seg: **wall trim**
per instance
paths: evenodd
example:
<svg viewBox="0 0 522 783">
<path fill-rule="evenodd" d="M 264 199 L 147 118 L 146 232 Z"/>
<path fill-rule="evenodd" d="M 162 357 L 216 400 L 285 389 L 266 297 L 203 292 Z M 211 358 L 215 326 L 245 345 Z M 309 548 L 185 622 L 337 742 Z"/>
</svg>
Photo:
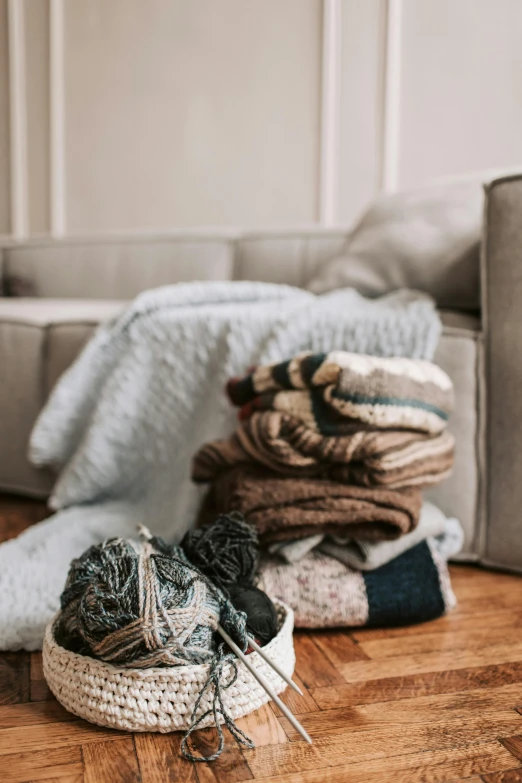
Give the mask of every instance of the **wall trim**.
<svg viewBox="0 0 522 783">
<path fill-rule="evenodd" d="M 8 16 L 9 92 L 10 134 L 10 188 L 11 230 L 14 239 L 25 239 L 29 234 L 28 185 L 27 115 L 26 90 L 24 2 L 25 0 L 8 0 L 7 10 Z"/>
<path fill-rule="evenodd" d="M 63 0 L 50 0 L 49 30 L 50 72 L 50 222 L 50 232 L 52 237 L 63 237 L 66 233 L 65 167 L 65 81 L 64 58 L 64 7 Z"/>
<path fill-rule="evenodd" d="M 342 0 L 323 0 L 322 45 L 322 69 L 320 143 L 319 221 L 321 225 L 330 226 L 334 224 L 338 217 L 339 186 L 340 146 L 341 82 L 342 63 L 341 20 Z"/>
<path fill-rule="evenodd" d="M 382 174 L 381 179 L 382 189 L 386 192 L 395 192 L 399 186 L 400 138 L 401 92 L 402 62 L 402 38 L 403 0 L 387 0 L 385 50 L 384 97 L 383 125 L 382 136 Z"/>
</svg>

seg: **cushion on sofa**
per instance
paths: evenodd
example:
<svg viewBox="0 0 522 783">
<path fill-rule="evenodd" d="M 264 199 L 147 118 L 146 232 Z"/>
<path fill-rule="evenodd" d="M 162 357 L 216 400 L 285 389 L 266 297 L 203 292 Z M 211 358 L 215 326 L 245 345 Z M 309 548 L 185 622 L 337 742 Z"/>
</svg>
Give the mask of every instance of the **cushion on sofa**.
<svg viewBox="0 0 522 783">
<path fill-rule="evenodd" d="M 522 223 L 522 174 L 493 181 L 487 191 L 483 269 L 486 320 L 485 329 L 488 349 L 486 359 L 487 405 L 488 431 L 486 457 L 488 472 L 486 500 L 488 522 L 483 541 L 483 561 L 487 564 L 522 571 L 522 448 Z"/>
<path fill-rule="evenodd" d="M 403 287 L 413 288 L 432 294 L 440 307 L 478 311 L 480 304 L 479 275 L 479 244 L 483 206 L 483 178 L 435 185 L 428 188 L 382 196 L 375 201 L 349 236 L 341 253 L 322 267 L 307 287 L 316 293 L 322 293 L 345 286 L 354 286 L 363 293 L 372 296 Z"/>
<path fill-rule="evenodd" d="M 454 434 L 456 442 L 454 469 L 449 479 L 426 493 L 427 498 L 436 504 L 449 516 L 457 517 L 462 524 L 465 536 L 464 546 L 459 558 L 465 560 L 475 559 L 478 548 L 478 538 L 484 509 L 481 499 L 484 467 L 482 463 L 483 445 L 484 398 L 483 391 L 483 339 L 478 318 L 453 312 L 442 312 L 443 332 L 434 360 L 448 373 L 454 383 L 456 404 L 449 423 L 449 429 Z"/>
<path fill-rule="evenodd" d="M 54 478 L 51 472 L 34 469 L 27 460 L 27 449 L 30 433 L 37 416 L 57 379 L 72 362 L 100 322 L 118 314 L 126 302 L 113 300 L 50 300 L 1 298 L 0 303 L 0 365 L 2 372 L 0 387 L 0 489 L 43 497 L 49 494 Z"/>
<path fill-rule="evenodd" d="M 304 232 L 281 232 L 271 235 L 264 234 L 243 236 L 236 241 L 236 247 L 234 271 L 234 279 L 286 284 L 303 287 L 317 274 L 319 269 L 332 258 L 340 253 L 346 241 L 347 233 L 332 229 L 318 231 L 312 231 L 308 234 Z"/>
<path fill-rule="evenodd" d="M 74 239 L 56 240 L 15 245 L 4 250 L 5 258 L 4 274 L 7 288 L 13 296 L 30 296 L 47 298 L 131 299 L 146 289 L 191 280 L 221 280 L 231 278 L 233 263 L 233 244 L 226 238 L 215 235 L 192 237 L 183 235 L 159 237 L 144 235 L 132 238 Z"/>
</svg>

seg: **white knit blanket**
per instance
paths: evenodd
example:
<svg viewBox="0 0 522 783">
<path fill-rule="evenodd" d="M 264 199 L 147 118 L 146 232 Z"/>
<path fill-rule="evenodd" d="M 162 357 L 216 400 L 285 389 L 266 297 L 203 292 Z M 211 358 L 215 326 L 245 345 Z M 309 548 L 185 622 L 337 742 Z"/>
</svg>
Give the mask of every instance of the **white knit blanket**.
<svg viewBox="0 0 522 783">
<path fill-rule="evenodd" d="M 251 363 L 283 360 L 305 349 L 320 352 L 336 348 L 388 356 L 396 355 L 432 359 L 440 333 L 440 324 L 432 301 L 423 295 L 403 290 L 377 300 L 366 300 L 350 288 L 320 297 L 292 287 L 247 282 L 191 283 L 164 287 L 141 294 L 118 319 L 100 328 L 77 360 L 58 383 L 37 422 L 31 439 L 30 456 L 35 465 L 49 465 L 61 470 L 50 503 L 56 514 L 0 547 L 0 649 L 39 649 L 46 624 L 56 610 L 70 561 L 89 546 L 111 536 L 134 536 L 137 522 L 144 521 L 155 534 L 178 538 L 193 523 L 200 492 L 189 480 L 191 457 L 203 442 L 227 435 L 235 426 L 236 414 L 227 401 L 223 389 L 228 376 L 242 374 Z"/>
</svg>

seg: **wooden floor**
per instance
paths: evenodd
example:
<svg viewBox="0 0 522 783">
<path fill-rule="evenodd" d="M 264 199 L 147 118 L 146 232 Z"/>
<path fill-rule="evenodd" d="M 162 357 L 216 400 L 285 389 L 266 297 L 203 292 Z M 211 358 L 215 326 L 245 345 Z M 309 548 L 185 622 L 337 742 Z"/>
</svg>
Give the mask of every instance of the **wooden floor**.
<svg viewBox="0 0 522 783">
<path fill-rule="evenodd" d="M 296 679 L 304 689 L 304 698 L 288 692 L 283 696 L 315 741 L 311 747 L 304 743 L 278 711 L 269 704 L 238 723 L 256 741 L 256 750 L 241 751 L 228 736 L 227 751 L 215 763 L 191 765 L 179 756 L 180 735 L 129 734 L 97 728 L 68 714 L 51 696 L 43 679 L 40 653 L 0 654 L 0 783 L 39 781 L 62 783 L 235 783 L 248 780 L 284 783 L 408 783 L 453 781 L 513 783 L 522 779 L 522 578 L 462 566 L 451 568 L 459 605 L 450 616 L 421 626 L 400 629 L 296 633 L 295 642 L 297 657 Z M 46 514 L 43 505 L 0 497 L 0 538 L 10 538 Z M 199 732 L 198 747 L 203 749 L 213 742 L 213 730 Z"/>
</svg>

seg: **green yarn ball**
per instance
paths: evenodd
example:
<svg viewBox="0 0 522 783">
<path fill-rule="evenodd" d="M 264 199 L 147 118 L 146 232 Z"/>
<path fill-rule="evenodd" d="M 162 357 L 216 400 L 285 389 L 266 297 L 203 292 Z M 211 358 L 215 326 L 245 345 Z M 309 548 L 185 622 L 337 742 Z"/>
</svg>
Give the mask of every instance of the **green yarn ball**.
<svg viewBox="0 0 522 783">
<path fill-rule="evenodd" d="M 79 558 L 72 561 L 61 601 L 61 612 L 55 631 L 57 642 L 71 651 L 97 658 L 117 665 L 137 667 L 170 666 L 191 663 L 197 664 L 211 661 L 215 653 L 214 632 L 220 619 L 220 599 L 218 593 L 199 572 L 188 564 L 179 550 L 173 549 L 169 555 L 161 552 L 151 542 L 137 543 L 118 538 L 91 547 Z"/>
</svg>

